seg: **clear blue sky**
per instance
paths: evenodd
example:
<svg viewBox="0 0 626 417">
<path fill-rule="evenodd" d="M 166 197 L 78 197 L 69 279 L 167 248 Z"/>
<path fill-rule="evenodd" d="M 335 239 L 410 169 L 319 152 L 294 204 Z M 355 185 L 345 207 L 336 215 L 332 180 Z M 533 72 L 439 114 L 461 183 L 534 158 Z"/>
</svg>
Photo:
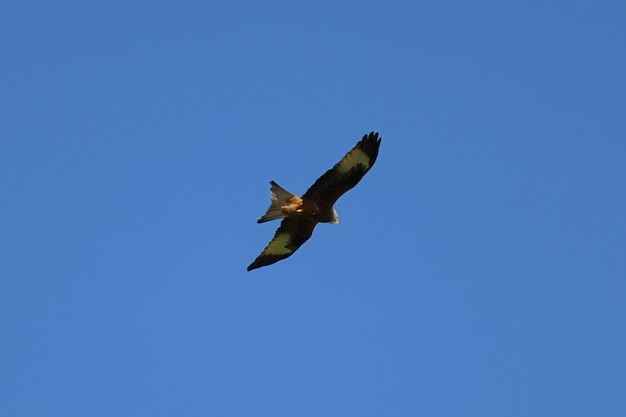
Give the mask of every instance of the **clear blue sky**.
<svg viewBox="0 0 626 417">
<path fill-rule="evenodd" d="M 0 6 L 0 416 L 223 416 L 442 416 L 483 417 L 626 416 L 626 3 L 621 1 L 343 2 L 182 1 L 20 2 L 8 0 Z M 271 239 L 278 223 L 255 224 L 269 203 L 269 179 L 299 195 L 369 131 L 379 131 L 383 139 L 377 163 L 358 186 L 338 201 L 339 225 L 319 225 L 310 241 L 288 260 L 248 273 L 246 267 Z"/>
</svg>

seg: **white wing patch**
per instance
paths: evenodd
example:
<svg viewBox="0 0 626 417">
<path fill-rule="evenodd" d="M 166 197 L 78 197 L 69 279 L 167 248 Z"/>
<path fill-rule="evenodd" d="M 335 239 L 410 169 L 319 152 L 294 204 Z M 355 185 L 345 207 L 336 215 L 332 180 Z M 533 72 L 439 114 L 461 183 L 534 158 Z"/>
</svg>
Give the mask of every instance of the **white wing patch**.
<svg viewBox="0 0 626 417">
<path fill-rule="evenodd" d="M 292 234 L 287 233 L 283 233 L 276 236 L 272 239 L 263 252 L 266 255 L 281 255 L 288 254 L 293 252 L 291 249 L 287 248 L 287 244 L 288 244 Z"/>
<path fill-rule="evenodd" d="M 359 149 L 355 149 L 350 152 L 339 162 L 337 167 L 339 171 L 343 174 L 345 174 L 355 167 L 360 164 L 367 170 L 369 169 L 370 165 L 370 159 L 368 155 Z"/>
</svg>

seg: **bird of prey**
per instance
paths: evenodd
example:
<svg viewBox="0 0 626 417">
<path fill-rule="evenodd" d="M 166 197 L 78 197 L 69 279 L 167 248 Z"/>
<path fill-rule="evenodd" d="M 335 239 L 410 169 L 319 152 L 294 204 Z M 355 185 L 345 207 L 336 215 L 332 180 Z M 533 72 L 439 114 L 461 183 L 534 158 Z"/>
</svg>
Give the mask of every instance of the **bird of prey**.
<svg viewBox="0 0 626 417">
<path fill-rule="evenodd" d="M 339 197 L 356 185 L 375 163 L 378 153 L 381 140 L 377 133 L 372 132 L 363 137 L 341 160 L 319 178 L 315 182 L 301 197 L 296 196 L 283 189 L 275 181 L 270 181 L 271 204 L 264 215 L 258 219 L 257 223 L 278 219 L 283 219 L 273 238 L 258 257 L 247 267 L 248 271 L 275 263 L 290 256 L 311 237 L 314 229 L 318 222 L 338 223 L 338 215 L 333 206 Z"/>
</svg>

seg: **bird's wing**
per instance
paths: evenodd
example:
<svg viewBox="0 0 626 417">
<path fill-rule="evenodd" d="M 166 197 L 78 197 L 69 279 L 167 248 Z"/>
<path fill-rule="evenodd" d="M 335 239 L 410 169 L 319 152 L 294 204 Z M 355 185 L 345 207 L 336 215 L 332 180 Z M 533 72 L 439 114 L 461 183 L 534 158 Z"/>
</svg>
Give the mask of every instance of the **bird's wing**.
<svg viewBox="0 0 626 417">
<path fill-rule="evenodd" d="M 319 178 L 315 182 L 301 198 L 315 198 L 327 201 L 332 205 L 341 195 L 355 186 L 373 165 L 377 157 L 381 140 L 376 133 L 373 132 L 365 136 L 332 168 L 325 173 Z"/>
<path fill-rule="evenodd" d="M 309 220 L 296 218 L 284 218 L 274 236 L 259 256 L 247 268 L 248 271 L 277 262 L 290 256 L 303 244 L 310 238 L 317 223 Z"/>
</svg>

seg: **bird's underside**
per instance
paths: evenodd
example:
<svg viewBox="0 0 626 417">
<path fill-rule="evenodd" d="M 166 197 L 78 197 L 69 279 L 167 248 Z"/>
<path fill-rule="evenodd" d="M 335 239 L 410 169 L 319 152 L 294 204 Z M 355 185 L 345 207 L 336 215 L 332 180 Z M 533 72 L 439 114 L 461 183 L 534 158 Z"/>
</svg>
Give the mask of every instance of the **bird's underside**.
<svg viewBox="0 0 626 417">
<path fill-rule="evenodd" d="M 381 140 L 375 132 L 368 134 L 332 168 L 324 174 L 300 197 L 294 195 L 285 190 L 274 181 L 270 182 L 271 204 L 263 216 L 256 221 L 260 223 L 278 219 L 282 219 L 281 224 L 272 239 L 253 263 L 248 266 L 248 271 L 277 262 L 290 256 L 303 244 L 310 238 L 317 223 L 323 222 L 338 223 L 338 216 L 333 206 L 337 199 L 344 193 L 355 186 L 372 166 L 376 160 Z"/>
<path fill-rule="evenodd" d="M 260 223 L 281 218 L 293 218 L 311 220 L 317 222 L 323 222 L 338 223 L 337 215 L 332 206 L 326 202 L 309 198 L 296 196 L 290 193 L 281 187 L 274 181 L 270 181 L 271 187 L 270 191 L 271 197 L 271 203 L 265 214 L 256 221 Z"/>
</svg>

